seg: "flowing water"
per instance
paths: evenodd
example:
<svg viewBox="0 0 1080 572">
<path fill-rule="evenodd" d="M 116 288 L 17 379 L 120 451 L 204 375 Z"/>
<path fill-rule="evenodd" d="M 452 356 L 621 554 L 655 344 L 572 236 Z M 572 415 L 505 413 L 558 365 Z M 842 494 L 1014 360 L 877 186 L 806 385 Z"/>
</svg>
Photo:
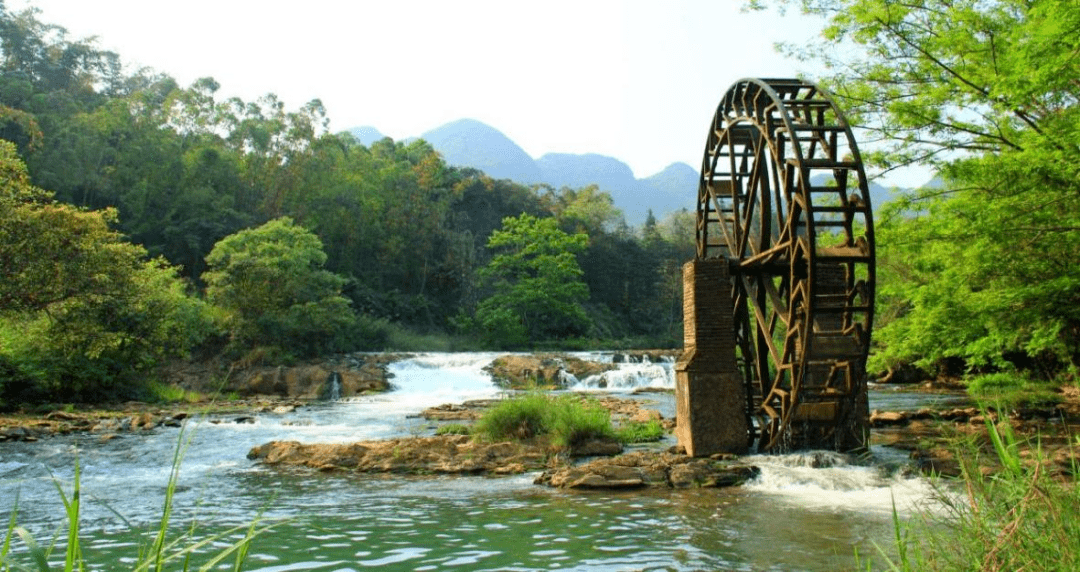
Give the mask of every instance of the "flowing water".
<svg viewBox="0 0 1080 572">
<path fill-rule="evenodd" d="M 103 441 L 96 435 L 61 436 L 34 443 L 0 443 L 0 522 L 7 522 L 18 500 L 18 523 L 46 543 L 65 525 L 57 481 L 70 493 L 76 458 L 82 470 L 82 548 L 92 570 L 128 569 L 150 531 L 156 530 L 177 444 L 185 446 L 172 520 L 176 535 L 193 528 L 196 540 L 260 519 L 277 527 L 254 543 L 245 570 L 270 571 L 394 569 L 398 570 L 833 570 L 854 568 L 854 554 L 876 554 L 875 545 L 890 546 L 894 502 L 902 518 L 933 492 L 922 477 L 906 476 L 901 453 L 875 447 L 873 462 L 857 464 L 840 455 L 824 452 L 752 457 L 762 476 L 740 488 L 720 489 L 608 492 L 570 492 L 533 486 L 531 474 L 504 478 L 464 477 L 412 478 L 322 473 L 261 467 L 245 459 L 249 448 L 277 438 L 307 442 L 342 442 L 431 433 L 431 424 L 414 416 L 428 406 L 503 395 L 482 370 L 496 354 L 425 354 L 391 365 L 395 390 L 386 394 L 315 404 L 287 413 L 237 417 L 193 418 L 182 431 L 164 428 Z M 639 387 L 673 388 L 673 363 L 625 363 L 603 377 L 573 380 L 573 390 L 625 394 Z M 633 395 L 668 417 L 675 413 L 671 392 Z M 611 361 L 611 354 L 578 354 L 586 359 Z M 26 558 L 25 546 L 15 541 L 16 556 Z M 896 397 L 872 391 L 872 407 L 877 397 Z"/>
</svg>

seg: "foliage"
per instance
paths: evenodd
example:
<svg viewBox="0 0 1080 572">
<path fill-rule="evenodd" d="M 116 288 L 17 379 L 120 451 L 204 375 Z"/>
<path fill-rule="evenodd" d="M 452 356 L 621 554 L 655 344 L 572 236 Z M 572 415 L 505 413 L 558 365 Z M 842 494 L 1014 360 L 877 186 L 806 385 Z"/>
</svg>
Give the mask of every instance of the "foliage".
<svg viewBox="0 0 1080 572">
<path fill-rule="evenodd" d="M 1080 535 L 1080 488 L 1051 474 L 1047 468 L 1049 462 L 1036 443 L 1020 443 L 1008 424 L 994 425 L 986 415 L 989 435 L 994 454 L 1003 469 L 989 474 L 981 470 L 977 450 L 971 445 L 965 450 L 962 466 L 962 479 L 966 494 L 960 495 L 943 486 L 935 504 L 926 508 L 915 520 L 904 523 L 894 516 L 898 558 L 885 558 L 889 569 L 901 571 L 967 571 L 1000 570 L 1063 571 L 1080 568 L 1080 554 L 1076 540 Z M 1032 458 L 1024 458 L 1020 450 L 1025 444 L 1033 452 Z M 1075 475 L 1078 469 L 1074 455 L 1070 472 Z"/>
<path fill-rule="evenodd" d="M 557 221 L 551 218 L 543 219 L 524 214 L 518 217 L 509 217 L 503 220 L 503 228 L 492 233 L 487 245 L 497 253 L 479 274 L 490 283 L 495 293 L 478 304 L 475 323 L 488 341 L 513 346 L 528 340 L 569 337 L 585 333 L 587 326 L 587 319 L 582 303 L 588 298 L 588 289 L 581 279 L 582 273 L 575 255 L 586 247 L 586 234 L 568 234 L 557 228 Z"/>
<path fill-rule="evenodd" d="M 1080 5 L 1050 0 L 962 0 L 954 2 L 902 2 L 898 0 L 807 0 L 774 4 L 798 4 L 806 12 L 827 20 L 819 45 L 788 48 L 791 53 L 825 63 L 829 71 L 824 83 L 833 90 L 854 123 L 870 136 L 868 159 L 885 170 L 915 162 L 938 170 L 941 183 L 921 189 L 883 213 L 878 235 L 882 260 L 878 366 L 915 362 L 925 367 L 948 357 L 962 358 L 971 367 L 1004 367 L 1017 355 L 1033 362 L 1040 375 L 1052 376 L 1060 366 L 1080 367 L 1080 269 L 1074 258 L 1080 243 L 1080 130 L 1080 90 L 1073 79 L 1080 73 Z"/>
<path fill-rule="evenodd" d="M 327 259 L 317 236 L 284 217 L 269 222 L 257 228 L 239 232 L 220 241 L 207 258 L 208 270 L 203 277 L 207 284 L 207 299 L 227 312 L 226 327 L 235 345 L 245 347 L 265 345 L 295 352 L 304 357 L 335 350 L 342 344 L 341 338 L 356 323 L 347 300 L 339 294 L 345 279 L 321 268 Z"/>
<path fill-rule="evenodd" d="M 148 260 L 144 249 L 126 242 L 108 224 L 116 218 L 112 211 L 86 211 L 51 200 L 50 194 L 31 186 L 12 144 L 0 141 L 0 268 L 6 279 L 0 283 L 0 360 L 9 369 L 8 378 L 19 381 L 20 396 L 14 396 L 15 384 L 6 387 L 7 396 L 24 398 L 46 395 L 61 399 L 101 397 L 123 391 L 142 373 L 166 356 L 182 355 L 212 332 L 208 308 L 200 301 L 189 296 L 174 269 L 160 259 Z"/>
<path fill-rule="evenodd" d="M 573 395 L 552 396 L 539 393 L 533 393 L 503 401 L 490 409 L 479 419 L 473 428 L 473 434 L 483 439 L 494 441 L 506 439 L 527 440 L 545 436 L 550 438 L 552 445 L 562 448 L 569 447 L 591 438 L 614 438 L 615 432 L 611 425 L 609 412 L 601 406 Z"/>
</svg>

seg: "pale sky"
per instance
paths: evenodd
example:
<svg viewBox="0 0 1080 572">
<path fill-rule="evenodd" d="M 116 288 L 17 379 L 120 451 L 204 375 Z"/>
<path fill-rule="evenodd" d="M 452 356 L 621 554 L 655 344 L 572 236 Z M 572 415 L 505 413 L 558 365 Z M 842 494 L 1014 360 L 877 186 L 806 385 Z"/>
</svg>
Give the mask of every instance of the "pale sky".
<svg viewBox="0 0 1080 572">
<path fill-rule="evenodd" d="M 291 110 L 316 97 L 326 105 L 332 131 L 370 125 L 399 141 L 457 119 L 473 118 L 500 130 L 536 159 L 548 152 L 604 154 L 626 162 L 638 178 L 650 176 L 677 160 L 698 168 L 710 119 L 729 85 L 744 77 L 790 77 L 803 68 L 774 51 L 775 41 L 802 41 L 815 35 L 821 24 L 790 11 L 787 16 L 742 12 L 740 0 L 542 0 L 534 2 L 466 0 L 306 0 L 301 2 L 273 0 L 7 0 L 9 12 L 36 5 L 41 20 L 68 28 L 70 39 L 96 35 L 99 47 L 115 51 L 131 66 L 147 66 L 170 75 L 186 86 L 199 77 L 212 76 L 221 84 L 220 97 L 238 96 L 249 101 L 274 92 Z"/>
</svg>

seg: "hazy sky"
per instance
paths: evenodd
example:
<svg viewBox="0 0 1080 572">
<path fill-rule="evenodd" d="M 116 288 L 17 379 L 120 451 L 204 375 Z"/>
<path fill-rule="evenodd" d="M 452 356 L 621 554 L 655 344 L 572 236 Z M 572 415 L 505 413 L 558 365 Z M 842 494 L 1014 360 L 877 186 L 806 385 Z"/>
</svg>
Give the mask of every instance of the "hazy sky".
<svg viewBox="0 0 1080 572">
<path fill-rule="evenodd" d="M 99 47 L 119 52 L 125 62 L 165 72 L 186 86 L 199 77 L 212 76 L 223 86 L 219 94 L 251 100 L 272 91 L 292 109 L 316 97 L 324 102 L 334 131 L 369 125 L 396 139 L 410 137 L 458 118 L 475 118 L 503 132 L 536 158 L 548 152 L 597 153 L 613 156 L 629 164 L 637 177 L 650 176 L 676 160 L 699 166 L 708 124 L 722 95 L 733 82 L 744 77 L 784 77 L 796 75 L 799 63 L 784 59 L 772 49 L 775 41 L 801 41 L 815 34 L 820 24 L 791 13 L 782 19 L 772 15 L 741 13 L 739 0 L 634 1 L 598 0 L 483 1 L 475 0 L 303 0 L 187 0 L 180 2 L 143 0 L 7 0 L 8 10 L 17 11 L 29 4 L 41 9 L 40 20 L 67 28 L 71 37 L 97 36 Z"/>
</svg>

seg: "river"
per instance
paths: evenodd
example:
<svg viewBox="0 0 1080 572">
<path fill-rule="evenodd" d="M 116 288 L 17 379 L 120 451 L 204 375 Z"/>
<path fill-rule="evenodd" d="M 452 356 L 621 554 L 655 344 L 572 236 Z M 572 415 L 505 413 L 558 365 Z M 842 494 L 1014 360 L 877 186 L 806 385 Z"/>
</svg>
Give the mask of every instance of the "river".
<svg viewBox="0 0 1080 572">
<path fill-rule="evenodd" d="M 312 472 L 263 467 L 245 459 L 249 448 L 276 439 L 335 443 L 431 433 L 431 423 L 413 416 L 428 406 L 502 395 L 482 369 L 496 354 L 423 354 L 391 365 L 395 390 L 381 395 L 313 404 L 288 413 L 256 415 L 253 421 L 234 416 L 194 417 L 181 430 L 163 428 L 104 441 L 97 435 L 60 436 L 33 443 L 0 443 L 0 518 L 5 524 L 18 502 L 18 523 L 45 544 L 66 524 L 56 482 L 69 494 L 78 458 L 82 487 L 82 549 L 91 570 L 129 570 L 150 530 L 155 532 L 178 443 L 184 448 L 172 519 L 174 537 L 194 528 L 193 541 L 260 519 L 277 526 L 254 542 L 244 570 L 267 572 L 319 570 L 714 570 L 853 570 L 855 553 L 877 555 L 877 545 L 891 552 L 893 506 L 904 519 L 934 494 L 930 482 L 905 470 L 902 453 L 876 446 L 871 461 L 859 465 L 829 452 L 752 457 L 762 476 L 740 488 L 666 491 L 572 492 L 533 486 L 533 474 L 501 478 L 467 477 L 410 478 Z M 621 396 L 641 386 L 673 388 L 672 363 L 623 363 L 604 380 L 576 380 L 574 391 L 603 391 Z M 635 394 L 668 418 L 675 413 L 672 393 Z M 871 391 L 872 408 L 900 399 L 922 404 L 892 392 Z M 18 539 L 12 544 L 17 561 L 27 562 L 26 546 Z M 582 358 L 610 362 L 611 353 L 578 354 Z M 62 548 L 52 558 L 63 560 Z"/>
</svg>

